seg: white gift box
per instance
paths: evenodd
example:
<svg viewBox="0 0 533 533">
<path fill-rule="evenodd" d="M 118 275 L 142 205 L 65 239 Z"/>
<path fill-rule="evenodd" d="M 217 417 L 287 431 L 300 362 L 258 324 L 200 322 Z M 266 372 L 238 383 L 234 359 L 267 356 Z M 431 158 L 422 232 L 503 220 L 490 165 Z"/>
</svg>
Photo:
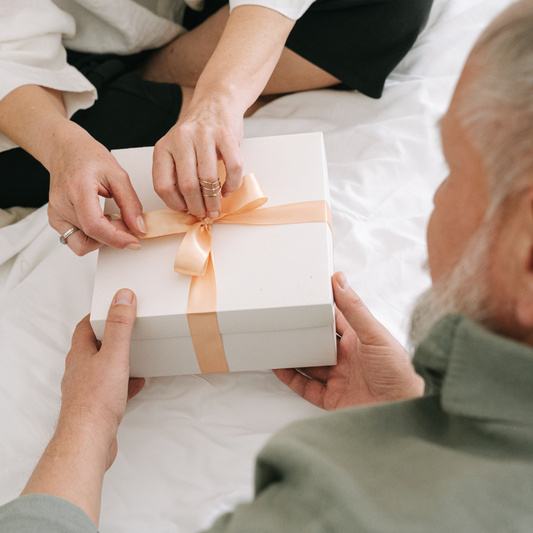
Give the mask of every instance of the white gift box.
<svg viewBox="0 0 533 533">
<path fill-rule="evenodd" d="M 265 226 L 213 224 L 212 228 L 213 254 L 217 288 L 217 316 L 229 372 L 237 371 L 329 365 L 336 364 L 336 344 L 331 277 L 334 271 L 331 229 L 326 222 Z M 191 277 L 174 272 L 174 259 L 183 238 L 182 234 L 141 241 L 141 251 L 117 250 L 105 246 L 99 251 L 91 314 L 91 323 L 97 337 L 102 339 L 109 306 L 117 290 L 128 287 L 137 294 L 138 316 L 133 332 L 130 356 L 130 376 L 144 377 L 201 373 L 190 335 L 186 311 Z M 268 199 L 264 208 L 292 203 L 322 200 L 329 202 L 326 158 L 321 132 L 294 135 L 244 139 L 241 146 L 244 162 L 244 174 L 255 173 Z M 113 151 L 114 156 L 127 172 L 146 212 L 167 207 L 153 190 L 151 174 L 153 147 Z M 105 214 L 120 213 L 113 200 L 105 200 Z"/>
</svg>

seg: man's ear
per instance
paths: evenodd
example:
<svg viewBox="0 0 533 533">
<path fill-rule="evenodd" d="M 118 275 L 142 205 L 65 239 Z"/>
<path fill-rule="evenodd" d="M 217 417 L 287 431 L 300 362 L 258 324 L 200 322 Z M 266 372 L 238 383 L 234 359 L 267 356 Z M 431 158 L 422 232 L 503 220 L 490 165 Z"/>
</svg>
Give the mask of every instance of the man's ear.
<svg viewBox="0 0 533 533">
<path fill-rule="evenodd" d="M 529 329 L 533 332 L 533 188 L 524 192 L 518 208 L 518 215 L 521 220 L 517 228 L 517 235 L 510 236 L 516 238 L 520 260 L 518 275 L 519 277 L 515 303 L 515 310 L 517 319 L 522 327 Z"/>
</svg>

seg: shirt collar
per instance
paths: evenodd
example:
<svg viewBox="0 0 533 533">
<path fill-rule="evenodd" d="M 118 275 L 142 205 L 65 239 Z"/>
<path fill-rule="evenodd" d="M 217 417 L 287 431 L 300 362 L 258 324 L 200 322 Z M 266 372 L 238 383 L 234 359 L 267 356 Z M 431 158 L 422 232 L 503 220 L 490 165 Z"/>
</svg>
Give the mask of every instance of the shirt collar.
<svg viewBox="0 0 533 533">
<path fill-rule="evenodd" d="M 425 394 L 440 394 L 442 407 L 447 412 L 472 417 L 499 420 L 529 424 L 533 424 L 533 348 L 491 332 L 478 324 L 459 314 L 453 314 L 445 317 L 436 324 L 428 337 L 418 348 L 414 357 L 415 368 L 426 382 Z"/>
</svg>

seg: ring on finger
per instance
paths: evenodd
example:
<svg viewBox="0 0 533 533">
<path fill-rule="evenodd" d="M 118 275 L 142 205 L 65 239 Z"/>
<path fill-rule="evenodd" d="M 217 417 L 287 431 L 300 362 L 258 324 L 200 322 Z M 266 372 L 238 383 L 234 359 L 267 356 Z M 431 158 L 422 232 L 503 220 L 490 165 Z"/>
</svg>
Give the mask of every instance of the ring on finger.
<svg viewBox="0 0 533 533">
<path fill-rule="evenodd" d="M 75 226 L 74 226 L 71 228 L 65 233 L 59 237 L 60 243 L 66 245 L 68 237 L 77 231 L 79 231 L 79 228 Z"/>
<path fill-rule="evenodd" d="M 215 197 L 221 192 L 221 186 L 219 178 L 214 182 L 207 181 L 205 180 L 199 179 L 201 189 L 203 197 Z"/>
</svg>

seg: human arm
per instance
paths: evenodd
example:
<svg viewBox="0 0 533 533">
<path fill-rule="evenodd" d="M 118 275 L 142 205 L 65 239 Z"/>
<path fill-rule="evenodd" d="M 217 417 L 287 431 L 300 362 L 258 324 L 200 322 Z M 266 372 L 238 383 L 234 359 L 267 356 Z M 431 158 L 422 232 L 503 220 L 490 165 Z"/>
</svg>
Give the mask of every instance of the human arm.
<svg viewBox="0 0 533 533">
<path fill-rule="evenodd" d="M 51 1 L 19 0 L 2 4 L 0 22 L 0 151 L 19 145 L 44 165 L 51 175 L 50 220 L 52 227 L 63 234 L 75 224 L 83 230 L 72 235 L 67 244 L 81 255 L 101 245 L 98 241 L 122 248 L 132 244 L 138 245 L 138 239 L 129 232 L 139 233 L 135 221 L 142 209 L 124 172 L 108 151 L 79 126 L 67 119 L 77 111 L 91 106 L 96 98 L 96 89 L 77 69 L 67 63 L 65 50 L 61 39 L 75 36 L 76 26 L 74 18 Z M 98 192 L 117 197 L 122 208 L 124 222 L 110 223 L 102 214 L 98 200 Z M 3 174 L 1 179 L 10 179 Z"/>
<path fill-rule="evenodd" d="M 50 173 L 50 199 L 48 211 L 51 226 L 62 234 L 75 225 L 83 231 L 72 234 L 67 243 L 77 254 L 82 255 L 99 247 L 104 243 L 118 248 L 139 247 L 139 240 L 129 232 L 141 233 L 136 219 L 142 212 L 142 207 L 130 183 L 127 175 L 108 150 L 94 139 L 82 128 L 68 119 L 62 96 L 59 91 L 31 84 L 16 88 L 0 101 L 0 131 L 40 161 Z M 98 195 L 115 198 L 120 207 L 124 221 L 109 221 L 102 213 Z"/>
<path fill-rule="evenodd" d="M 243 115 L 261 93 L 277 63 L 287 37 L 296 22 L 271 9 L 253 5 L 244 5 L 232 10 L 217 46 L 199 78 L 191 102 L 174 127 L 155 146 L 153 175 L 155 190 L 170 208 L 177 210 L 189 210 L 192 214 L 201 217 L 208 213 L 220 212 L 220 197 L 203 199 L 197 178 L 215 183 L 217 177 L 217 156 L 223 159 L 227 170 L 227 180 L 222 191 L 225 196 L 240 187 L 242 175 L 242 160 L 239 148 L 243 133 Z"/>
<path fill-rule="evenodd" d="M 30 495 L 42 495 L 36 500 L 43 501 L 44 496 L 51 506 L 58 506 L 57 497 L 70 502 L 84 511 L 97 527 L 99 518 L 101 492 L 104 473 L 112 464 L 117 452 L 116 434 L 125 409 L 127 399 L 133 397 L 143 386 L 144 380 L 129 380 L 129 351 L 130 339 L 136 313 L 136 298 L 130 290 L 122 290 L 117 293 L 109 312 L 102 344 L 98 346 L 87 316 L 77 327 L 72 340 L 72 347 L 67 357 L 62 385 L 62 404 L 56 431 L 22 493 L 24 497 L 18 505 L 24 506 L 24 501 L 31 502 Z M 7 524 L 2 524 L 2 512 L 0 512 L 0 529 Z"/>
<path fill-rule="evenodd" d="M 336 305 L 337 330 L 341 336 L 338 345 L 338 361 L 336 365 L 301 369 L 285 369 L 273 370 L 277 377 L 295 392 L 311 403 L 326 410 L 332 410 L 346 407 L 419 397 L 423 394 L 424 386 L 423 380 L 415 371 L 409 354 L 381 323 L 376 319 L 349 285 L 343 273 L 333 275 L 332 282 Z"/>
</svg>

